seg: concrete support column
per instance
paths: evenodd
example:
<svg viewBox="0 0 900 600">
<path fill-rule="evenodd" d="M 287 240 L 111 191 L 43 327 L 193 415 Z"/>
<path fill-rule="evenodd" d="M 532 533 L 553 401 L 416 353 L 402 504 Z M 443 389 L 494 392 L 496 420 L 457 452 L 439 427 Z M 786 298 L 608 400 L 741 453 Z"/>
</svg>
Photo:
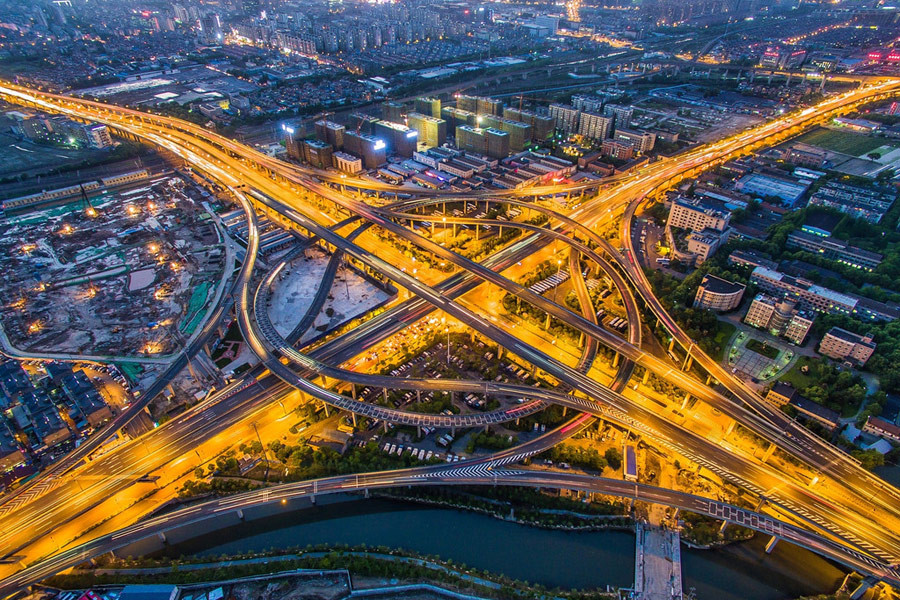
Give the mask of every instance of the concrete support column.
<svg viewBox="0 0 900 600">
<path fill-rule="evenodd" d="M 771 554 L 779 539 L 777 536 L 772 536 L 770 540 L 767 544 L 765 548 L 765 553 L 767 554 Z"/>
<path fill-rule="evenodd" d="M 613 368 L 617 368 L 619 364 L 620 358 L 620 354 L 615 352 L 613 360 L 612 365 Z"/>
<path fill-rule="evenodd" d="M 766 463 L 771 456 L 773 454 L 777 447 L 775 444 L 770 444 L 765 453 L 761 459 L 763 463 Z"/>
<path fill-rule="evenodd" d="M 723 521 L 719 529 L 719 535 L 723 535 L 728 525 L 728 521 Z"/>
<path fill-rule="evenodd" d="M 642 379 L 642 384 L 646 386 L 649 380 L 650 373 L 649 369 L 645 369 L 644 372 Z"/>
</svg>

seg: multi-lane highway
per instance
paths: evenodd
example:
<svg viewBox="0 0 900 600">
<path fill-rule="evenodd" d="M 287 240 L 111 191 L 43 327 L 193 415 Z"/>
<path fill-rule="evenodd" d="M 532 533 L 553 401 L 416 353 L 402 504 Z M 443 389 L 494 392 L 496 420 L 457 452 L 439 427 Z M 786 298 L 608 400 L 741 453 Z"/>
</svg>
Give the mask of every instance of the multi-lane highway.
<svg viewBox="0 0 900 600">
<path fill-rule="evenodd" d="M 690 342 L 655 299 L 627 241 L 624 257 L 591 230 L 593 226 L 622 213 L 625 234 L 639 202 L 649 193 L 724 160 L 865 102 L 896 92 L 900 81 L 879 81 L 827 99 L 815 108 L 788 114 L 762 126 L 683 155 L 646 166 L 633 176 L 576 186 L 554 185 L 515 191 L 479 192 L 477 197 L 525 205 L 552 218 L 550 227 L 542 228 L 521 223 L 448 218 L 448 222 L 472 222 L 525 229 L 531 232 L 481 263 L 473 262 L 400 224 L 423 219 L 408 210 L 434 202 L 460 200 L 451 193 L 415 189 L 416 195 L 434 198 L 378 208 L 342 193 L 347 186 L 369 193 L 398 193 L 398 188 L 287 164 L 189 123 L 94 102 L 43 93 L 11 85 L 0 85 L 0 96 L 100 122 L 171 150 L 240 197 L 252 225 L 256 218 L 249 202 L 273 211 L 337 250 L 328 270 L 330 279 L 344 254 L 416 294 L 416 298 L 397 305 L 318 351 L 318 357 L 296 351 L 290 343 L 315 315 L 308 314 L 285 341 L 266 320 L 266 282 L 251 296 L 248 274 L 253 270 L 255 234 L 239 281 L 241 323 L 246 338 L 279 378 L 323 401 L 384 420 L 424 424 L 428 417 L 365 404 L 313 384 L 312 375 L 383 387 L 410 389 L 453 389 L 529 399 L 527 403 L 493 413 L 448 417 L 444 427 L 481 425 L 527 414 L 552 402 L 621 423 L 768 500 L 770 508 L 804 527 L 780 523 L 780 532 L 797 530 L 798 543 L 894 582 L 897 577 L 885 563 L 900 557 L 900 514 L 889 498 L 900 497 L 832 448 L 803 432 L 792 433 L 791 424 L 702 353 L 692 349 L 694 360 L 729 389 L 724 396 L 668 362 L 641 349 L 638 306 L 615 264 L 680 343 L 690 348 Z M 405 380 L 351 372 L 335 365 L 428 314 L 437 308 L 547 373 L 573 393 L 505 384 L 457 381 Z M 834 485 L 810 489 L 790 474 L 720 445 L 675 422 L 665 410 L 653 410 L 621 393 L 635 363 L 722 411 L 773 444 L 830 476 Z M 580 274 L 574 285 L 584 309 L 580 316 L 504 277 L 504 269 L 553 242 L 568 245 L 573 274 L 578 254 L 602 267 L 614 280 L 628 302 L 629 335 L 626 341 L 597 326 Z M 575 368 L 524 342 L 485 315 L 459 301 L 483 282 L 506 291 L 585 333 L 585 352 Z M 102 495 L 127 484 L 128 477 L 115 476 L 115 461 L 123 460 L 127 474 L 151 465 L 155 458 L 130 459 L 124 450 L 94 464 L 99 481 L 72 506 L 53 506 L 53 491 L 25 506 L 22 517 L 0 522 L 4 549 L 23 548 L 43 529 L 80 514 Z M 201 417 L 188 415 L 167 429 L 178 440 L 160 450 L 160 458 L 190 451 L 191 418 L 203 418 L 208 435 L 286 389 L 269 376 L 258 382 L 249 379 L 242 390 L 215 398 Z M 460 268 L 461 272 L 436 285 L 428 285 L 382 258 L 371 240 L 356 242 L 357 235 L 371 224 Z M 598 382 L 589 372 L 597 344 L 604 344 L 625 358 L 611 388 Z M 565 215 L 522 200 L 562 194 L 583 194 L 603 187 L 604 193 Z M 513 461 L 566 437 L 590 421 L 584 415 L 529 447 L 507 452 L 502 460 Z M 867 503 L 858 483 L 883 486 L 886 498 Z M 72 556 L 44 561 L 32 573 L 49 573 Z M 364 224 L 349 235 L 340 235 L 341 223 L 360 219 Z M 352 217 L 340 222 L 320 207 L 327 205 Z M 498 474 L 481 472 L 462 477 L 470 483 Z M 512 479 L 528 486 L 535 476 L 514 475 Z M 28 580 L 24 571 L 8 582 L 13 586 Z M 290 360 L 301 372 L 281 363 L 273 353 Z M 462 472 L 445 467 L 458 481 Z M 237 504 L 249 496 L 234 497 Z"/>
</svg>

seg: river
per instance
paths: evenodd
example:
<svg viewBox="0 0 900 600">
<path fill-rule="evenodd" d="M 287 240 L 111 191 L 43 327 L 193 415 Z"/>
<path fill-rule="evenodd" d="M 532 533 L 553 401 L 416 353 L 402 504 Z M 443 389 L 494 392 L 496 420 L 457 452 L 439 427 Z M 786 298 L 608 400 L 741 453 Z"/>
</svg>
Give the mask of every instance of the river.
<svg viewBox="0 0 900 600">
<path fill-rule="evenodd" d="M 322 499 L 318 506 L 221 529 L 169 547 L 167 555 L 209 556 L 322 544 L 378 545 L 433 555 L 517 579 L 560 588 L 601 588 L 607 585 L 631 587 L 634 575 L 634 534 L 621 531 L 577 533 L 527 527 L 471 512 L 440 508 L 385 499 Z M 693 587 L 699 600 L 781 600 L 807 594 L 832 592 L 843 577 L 842 570 L 813 554 L 781 541 L 770 556 L 763 552 L 766 540 L 758 535 L 754 540 L 711 551 L 682 548 L 683 575 L 686 591 Z"/>
</svg>

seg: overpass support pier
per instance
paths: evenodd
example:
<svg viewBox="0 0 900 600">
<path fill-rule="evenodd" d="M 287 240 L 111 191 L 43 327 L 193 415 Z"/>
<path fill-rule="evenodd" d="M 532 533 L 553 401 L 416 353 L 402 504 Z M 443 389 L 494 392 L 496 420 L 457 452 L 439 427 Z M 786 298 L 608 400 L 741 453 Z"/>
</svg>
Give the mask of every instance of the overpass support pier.
<svg viewBox="0 0 900 600">
<path fill-rule="evenodd" d="M 771 554 L 779 539 L 777 536 L 772 536 L 770 540 L 767 544 L 765 548 L 765 553 L 767 554 Z"/>
</svg>

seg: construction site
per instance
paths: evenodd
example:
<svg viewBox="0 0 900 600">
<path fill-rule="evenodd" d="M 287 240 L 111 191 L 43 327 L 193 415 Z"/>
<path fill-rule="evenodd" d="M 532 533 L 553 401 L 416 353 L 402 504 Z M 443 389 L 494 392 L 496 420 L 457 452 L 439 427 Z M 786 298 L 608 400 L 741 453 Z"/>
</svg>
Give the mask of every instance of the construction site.
<svg viewBox="0 0 900 600">
<path fill-rule="evenodd" d="M 0 244 L 0 293 L 4 299 L 0 314 L 6 350 L 26 354 L 73 354 L 102 357 L 154 357 L 174 352 L 196 331 L 217 295 L 224 272 L 233 265 L 225 238 L 205 200 L 210 195 L 176 173 L 137 173 L 132 181 L 92 196 L 84 191 L 63 204 L 4 216 Z"/>
</svg>

